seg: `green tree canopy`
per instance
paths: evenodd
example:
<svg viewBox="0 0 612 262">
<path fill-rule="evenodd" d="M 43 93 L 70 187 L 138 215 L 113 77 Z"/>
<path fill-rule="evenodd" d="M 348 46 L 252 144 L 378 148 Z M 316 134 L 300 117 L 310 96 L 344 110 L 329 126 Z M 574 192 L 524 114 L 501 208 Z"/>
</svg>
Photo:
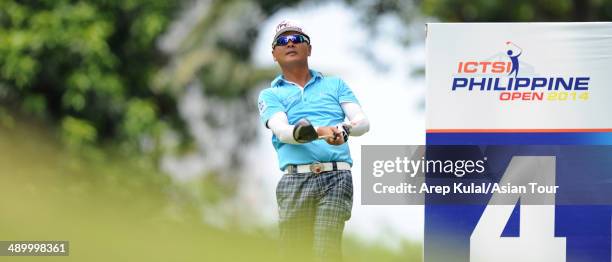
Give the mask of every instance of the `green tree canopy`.
<svg viewBox="0 0 612 262">
<path fill-rule="evenodd" d="M 156 48 L 156 39 L 166 28 L 179 6 L 175 1 L 112 0 L 82 1 L 55 0 L 51 1 L 0 1 L 0 101 L 4 104 L 35 115 L 60 122 L 65 136 L 73 143 L 91 142 L 118 137 L 125 141 L 135 140 L 140 134 L 155 135 L 163 126 L 163 122 L 178 121 L 174 98 L 162 92 L 154 92 L 149 88 L 151 77 L 165 61 Z"/>
<path fill-rule="evenodd" d="M 177 100 L 183 88 L 196 78 L 203 82 L 206 94 L 230 98 L 242 95 L 257 82 L 268 77 L 271 70 L 258 70 L 249 63 L 252 40 L 258 36 L 258 26 L 267 16 L 285 6 L 301 2 L 272 0 L 252 1 L 211 1 L 205 13 L 201 15 L 192 31 L 183 41 L 177 53 L 165 53 L 159 50 L 159 39 L 168 29 L 172 21 L 176 21 L 194 3 L 187 1 L 104 0 L 78 1 L 74 0 L 32 1 L 0 0 L 0 103 L 14 111 L 21 111 L 59 124 L 64 139 L 71 145 L 76 145 L 108 141 L 137 144 L 146 136 L 156 142 L 164 129 L 171 127 L 186 136 L 185 126 L 178 113 Z M 238 38 L 222 34 L 231 20 L 241 21 L 248 12 L 261 16 L 245 25 L 244 37 Z"/>
<path fill-rule="evenodd" d="M 499 1 L 475 0 L 421 0 L 421 8 L 424 13 L 438 18 L 443 21 L 450 22 L 539 22 L 586 21 L 609 21 L 612 17 L 612 1 L 608 0 L 541 0 L 533 1 L 529 0 Z"/>
</svg>

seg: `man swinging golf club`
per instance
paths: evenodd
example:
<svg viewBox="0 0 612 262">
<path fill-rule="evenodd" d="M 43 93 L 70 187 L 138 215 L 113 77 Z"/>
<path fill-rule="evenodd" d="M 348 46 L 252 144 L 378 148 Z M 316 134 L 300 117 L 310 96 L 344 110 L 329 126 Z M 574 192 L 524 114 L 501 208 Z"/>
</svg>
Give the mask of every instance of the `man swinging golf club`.
<svg viewBox="0 0 612 262">
<path fill-rule="evenodd" d="M 369 131 L 369 122 L 350 88 L 340 78 L 325 76 L 309 68 L 308 59 L 312 50 L 310 38 L 296 21 L 285 20 L 277 25 L 272 44 L 272 56 L 283 72 L 273 80 L 270 87 L 261 91 L 258 101 L 259 110 L 262 123 L 273 132 L 272 143 L 277 152 L 280 168 L 284 173 L 276 188 L 276 193 L 279 210 L 281 251 L 286 256 L 297 254 L 311 255 L 317 261 L 341 261 L 341 241 L 345 223 L 351 216 L 353 189 L 351 171 L 352 162 L 347 141 L 349 136 L 359 136 Z"/>
</svg>

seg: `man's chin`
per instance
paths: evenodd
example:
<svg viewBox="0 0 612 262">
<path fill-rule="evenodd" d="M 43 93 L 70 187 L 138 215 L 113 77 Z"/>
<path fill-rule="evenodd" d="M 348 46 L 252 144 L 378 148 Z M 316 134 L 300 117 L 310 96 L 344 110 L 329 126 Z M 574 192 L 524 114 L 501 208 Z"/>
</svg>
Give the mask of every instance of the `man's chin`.
<svg viewBox="0 0 612 262">
<path fill-rule="evenodd" d="M 281 65 L 284 66 L 292 67 L 299 66 L 303 66 L 307 65 L 307 60 L 298 58 L 292 58 L 282 61 Z"/>
</svg>

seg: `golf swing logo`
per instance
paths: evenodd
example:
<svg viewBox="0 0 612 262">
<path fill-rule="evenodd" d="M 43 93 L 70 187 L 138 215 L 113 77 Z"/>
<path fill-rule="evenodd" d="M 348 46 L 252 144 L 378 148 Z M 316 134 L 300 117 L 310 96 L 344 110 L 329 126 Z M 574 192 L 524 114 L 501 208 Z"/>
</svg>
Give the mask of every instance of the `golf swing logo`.
<svg viewBox="0 0 612 262">
<path fill-rule="evenodd" d="M 515 74 L 515 78 L 517 77 L 519 68 L 519 63 L 518 58 L 522 53 L 522 49 L 516 45 L 509 41 L 507 41 L 506 44 L 508 45 L 512 45 L 520 50 L 517 55 L 513 55 L 514 53 L 512 49 L 510 49 L 507 51 L 507 55 L 508 55 L 510 59 L 512 64 L 512 68 L 510 73 L 508 74 L 511 75 L 512 75 L 513 72 Z"/>
<path fill-rule="evenodd" d="M 589 96 L 588 92 L 589 88 L 590 76 L 553 76 L 545 77 L 534 74 L 524 74 L 519 77 L 519 70 L 520 66 L 519 57 L 524 54 L 523 49 L 513 42 L 507 41 L 506 44 L 505 56 L 499 56 L 491 61 L 477 61 L 473 60 L 459 61 L 457 69 L 452 79 L 451 91 L 456 92 L 490 92 L 499 94 L 498 98 L 502 101 L 565 101 L 588 100 Z"/>
</svg>

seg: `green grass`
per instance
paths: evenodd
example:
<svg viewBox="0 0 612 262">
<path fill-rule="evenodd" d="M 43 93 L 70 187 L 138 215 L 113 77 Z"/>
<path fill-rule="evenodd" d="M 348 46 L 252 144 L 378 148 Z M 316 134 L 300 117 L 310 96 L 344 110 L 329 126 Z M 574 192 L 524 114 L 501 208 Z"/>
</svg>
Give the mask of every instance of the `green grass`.
<svg viewBox="0 0 612 262">
<path fill-rule="evenodd" d="M 0 257 L 4 261 L 277 261 L 277 243 L 275 238 L 270 237 L 272 230 L 264 228 L 251 231 L 264 233 L 248 234 L 237 230 L 213 228 L 201 222 L 201 214 L 195 201 L 188 197 L 165 176 L 153 168 L 141 157 L 119 153 L 112 149 L 94 149 L 68 150 L 58 140 L 51 128 L 39 123 L 13 123 L 10 125 L 0 124 L 0 240 L 70 240 L 70 255 L 66 257 Z M 345 240 L 345 261 L 420 261 L 420 246 L 406 241 L 401 251 L 391 251 L 383 246 L 369 245 L 351 237 Z"/>
</svg>

